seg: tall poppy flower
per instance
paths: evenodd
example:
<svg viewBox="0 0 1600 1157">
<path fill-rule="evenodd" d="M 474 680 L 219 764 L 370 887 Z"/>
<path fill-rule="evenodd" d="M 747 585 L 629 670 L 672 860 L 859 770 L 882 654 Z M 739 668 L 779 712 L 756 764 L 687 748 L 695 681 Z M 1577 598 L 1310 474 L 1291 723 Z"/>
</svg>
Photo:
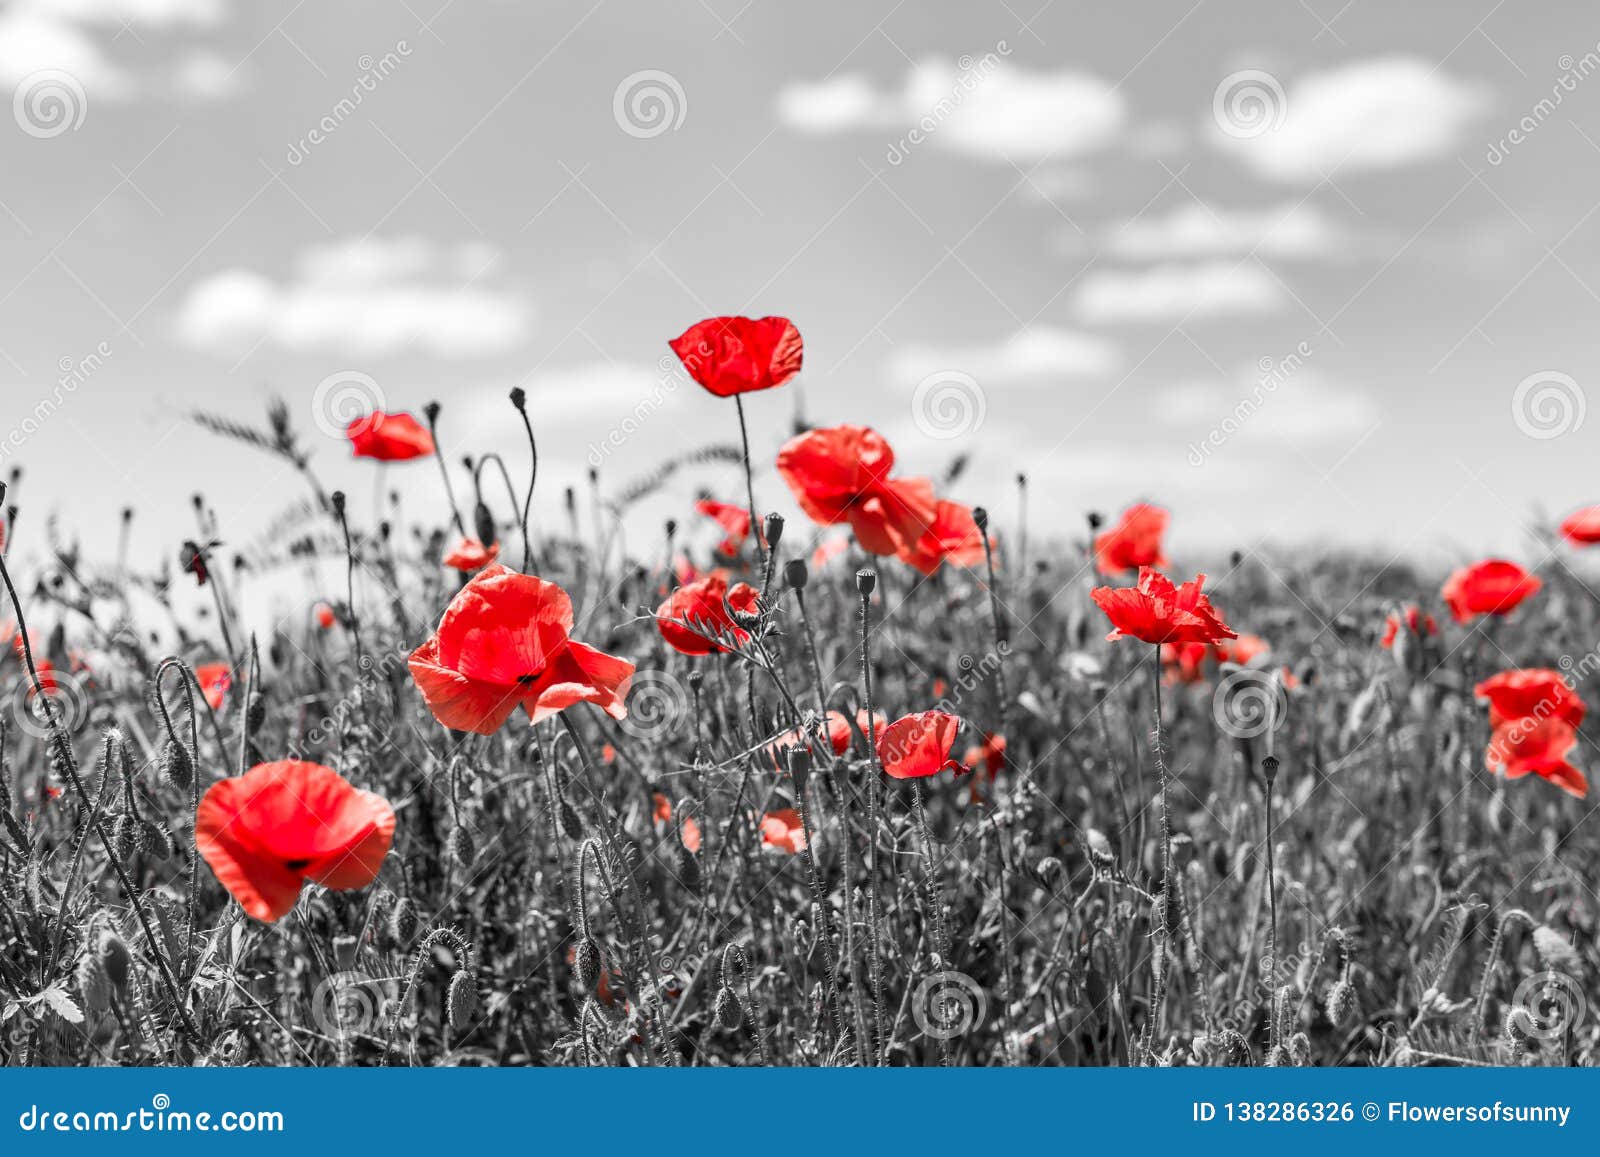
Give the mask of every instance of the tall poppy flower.
<svg viewBox="0 0 1600 1157">
<path fill-rule="evenodd" d="M 213 711 L 220 710 L 232 683 L 231 665 L 225 662 L 198 665 L 193 671 L 205 701 Z"/>
<path fill-rule="evenodd" d="M 1392 649 L 1401 630 L 1405 630 L 1414 637 L 1420 638 L 1437 634 L 1437 624 L 1431 614 L 1424 614 L 1416 604 L 1408 604 L 1402 610 L 1392 611 L 1386 616 L 1384 631 L 1379 644 L 1386 649 Z"/>
<path fill-rule="evenodd" d="M 380 410 L 351 421 L 345 431 L 356 457 L 366 457 L 384 461 L 403 461 L 431 455 L 436 451 L 434 441 L 428 430 L 408 413 L 387 414 Z"/>
<path fill-rule="evenodd" d="M 460 590 L 447 608 L 434 635 L 413 651 L 409 660 L 410 673 L 435 717 L 444 727 L 491 735 L 522 705 L 534 724 L 578 703 L 592 703 L 617 720 L 626 717 L 625 701 L 635 665 L 569 638 L 574 619 L 570 597 L 556 584 L 493 564 L 476 575 Z"/>
<path fill-rule="evenodd" d="M 1489 559 L 1458 569 L 1449 576 L 1442 589 L 1442 595 L 1457 623 L 1465 623 L 1481 614 L 1506 615 L 1541 588 L 1542 581 L 1512 561 Z"/>
<path fill-rule="evenodd" d="M 1577 742 L 1576 731 L 1570 723 L 1558 718 L 1532 719 L 1506 720 L 1495 729 L 1486 753 L 1486 764 L 1494 772 L 1513 779 L 1533 773 L 1581 799 L 1587 795 L 1587 781 L 1583 772 L 1565 759 Z"/>
<path fill-rule="evenodd" d="M 1223 621 L 1221 615 L 1203 592 L 1204 574 L 1177 587 L 1163 574 L 1147 566 L 1141 568 L 1137 585 L 1131 588 L 1100 587 L 1092 591 L 1092 598 L 1116 628 L 1106 637 L 1112 641 L 1125 637 L 1134 637 L 1151 644 L 1198 642 L 1215 643 L 1238 636 Z"/>
<path fill-rule="evenodd" d="M 1140 503 L 1127 507 L 1118 523 L 1097 535 L 1094 541 L 1095 565 L 1102 574 L 1113 575 L 1144 567 L 1164 567 L 1169 564 L 1163 553 L 1163 538 L 1171 517 L 1165 509 L 1150 504 Z"/>
<path fill-rule="evenodd" d="M 885 773 L 895 779 L 913 779 L 931 776 L 948 769 L 958 774 L 969 772 L 971 768 L 951 757 L 950 753 L 959 731 L 960 719 L 942 711 L 932 710 L 902 717 L 889 724 L 879 735 L 877 747 L 879 759 Z"/>
<path fill-rule="evenodd" d="M 1600 505 L 1594 505 L 1577 510 L 1564 519 L 1560 526 L 1560 534 L 1572 544 L 1583 546 L 1600 543 Z"/>
<path fill-rule="evenodd" d="M 708 498 L 696 500 L 695 510 L 715 520 L 727 534 L 720 547 L 721 554 L 732 555 L 750 534 L 751 514 L 748 509 Z"/>
<path fill-rule="evenodd" d="M 196 812 L 195 845 L 218 879 L 251 918 L 270 923 L 286 915 L 293 907 L 306 879 L 334 890 L 362 889 L 373 882 L 391 845 L 395 824 L 393 809 L 380 796 L 354 788 L 333 770 L 315 763 L 289 760 L 259 764 L 240 777 L 222 779 L 208 789 Z"/>
<path fill-rule="evenodd" d="M 735 623 L 729 608 L 742 614 L 755 614 L 759 595 L 754 588 L 742 582 L 729 586 L 727 573 L 719 570 L 676 588 L 657 609 L 655 618 L 659 631 L 666 642 L 680 652 L 692 656 L 702 656 L 731 650 L 721 640 L 731 639 L 739 647 L 749 640 L 749 633 Z"/>
<path fill-rule="evenodd" d="M 937 501 L 930 481 L 916 478 L 892 480 L 895 453 L 881 434 L 867 427 L 846 425 L 806 431 L 787 442 L 779 451 L 776 468 L 805 514 L 822 525 L 849 524 L 863 550 L 876 555 L 892 555 L 914 546 L 932 529 L 937 517 Z"/>
<path fill-rule="evenodd" d="M 936 501 L 933 519 L 925 532 L 916 542 L 907 544 L 897 552 L 899 558 L 926 575 L 931 575 L 944 563 L 960 567 L 973 567 L 985 561 L 985 550 L 983 537 L 977 526 L 970 507 L 955 502 L 940 499 Z"/>
<path fill-rule="evenodd" d="M 798 330 L 788 318 L 770 316 L 758 319 L 736 316 L 708 318 L 694 325 L 668 343 L 692 378 L 715 396 L 728 397 L 782 385 L 801 369 L 804 345 Z"/>
<path fill-rule="evenodd" d="M 1552 669 L 1533 668 L 1502 671 L 1475 686 L 1475 697 L 1489 701 L 1489 725 L 1496 728 L 1506 721 L 1522 718 L 1558 718 L 1576 727 L 1581 725 L 1586 715 L 1586 705 L 1559 672 Z"/>
<path fill-rule="evenodd" d="M 486 547 L 478 538 L 462 537 L 443 558 L 443 565 L 468 573 L 479 570 L 496 560 L 499 553 L 499 544 L 495 543 Z"/>
<path fill-rule="evenodd" d="M 804 828 L 798 812 L 794 809 L 786 808 L 764 814 L 761 824 L 761 837 L 764 845 L 792 855 L 805 851 L 807 847 Z"/>
</svg>

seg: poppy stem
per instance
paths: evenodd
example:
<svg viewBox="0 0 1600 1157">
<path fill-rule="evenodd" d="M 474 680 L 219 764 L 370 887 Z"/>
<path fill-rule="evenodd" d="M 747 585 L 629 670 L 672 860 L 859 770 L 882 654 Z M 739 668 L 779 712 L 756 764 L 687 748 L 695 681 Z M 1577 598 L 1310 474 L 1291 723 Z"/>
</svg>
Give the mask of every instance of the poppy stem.
<svg viewBox="0 0 1600 1157">
<path fill-rule="evenodd" d="M 353 573 L 355 562 L 351 536 L 347 518 L 345 497 L 343 491 L 336 491 L 332 496 L 333 507 L 342 531 L 347 563 L 347 601 L 358 669 L 365 670 L 369 665 L 365 659 L 360 624 L 360 618 L 355 606 L 353 588 Z"/>
<path fill-rule="evenodd" d="M 734 397 L 741 436 L 742 450 L 742 462 L 745 476 L 751 531 L 757 542 L 758 551 L 762 553 L 763 560 L 766 556 L 766 546 L 763 538 L 753 490 L 753 479 L 746 419 L 741 395 L 735 393 Z"/>
<path fill-rule="evenodd" d="M 973 510 L 974 519 L 978 526 L 983 543 L 988 584 L 988 591 L 996 658 L 995 671 L 995 686 L 1001 735 L 1010 735 L 1009 698 L 1004 666 L 1005 655 L 1009 649 L 1006 627 L 1001 608 L 991 542 L 988 532 L 988 513 L 980 507 Z M 1031 784 L 1031 768 L 1024 762 L 1022 781 Z"/>
<path fill-rule="evenodd" d="M 868 745 L 874 773 L 868 781 L 868 888 L 870 948 L 870 976 L 874 1005 L 874 1025 L 877 1048 L 877 1066 L 885 1063 L 889 1043 L 886 1036 L 882 975 L 880 920 L 881 916 L 878 891 L 879 861 L 878 857 L 880 793 L 883 770 L 877 749 L 876 718 L 873 712 L 870 659 L 870 603 L 877 576 L 873 570 L 863 568 L 856 576 L 860 607 L 861 675 Z"/>
<path fill-rule="evenodd" d="M 1161 827 L 1162 879 L 1155 894 L 1158 907 L 1156 914 L 1158 936 L 1155 950 L 1160 956 L 1156 967 L 1155 987 L 1150 1014 L 1150 1046 L 1146 1053 L 1153 1053 L 1155 1039 L 1161 1034 L 1164 1010 L 1167 970 L 1171 966 L 1170 893 L 1172 882 L 1172 847 L 1168 798 L 1168 775 L 1163 746 L 1163 725 L 1161 709 L 1161 685 L 1162 673 L 1160 644 L 1153 644 L 1151 665 L 1154 708 L 1153 748 L 1159 783 L 1159 806 Z"/>
<path fill-rule="evenodd" d="M 429 433 L 434 445 L 434 456 L 438 462 L 441 473 L 453 523 L 457 530 L 462 536 L 466 535 L 464 523 L 460 515 L 448 468 L 441 449 L 437 431 L 437 419 L 440 409 L 438 402 L 430 402 L 424 410 L 429 426 Z"/>
<path fill-rule="evenodd" d="M 531 542 L 528 529 L 531 504 L 538 473 L 538 453 L 536 439 L 526 407 L 526 396 L 521 387 L 515 387 L 511 392 L 511 401 L 520 414 L 529 443 L 531 460 L 529 484 L 521 506 L 520 523 L 524 545 L 523 573 L 530 573 L 532 562 Z"/>
<path fill-rule="evenodd" d="M 948 973 L 952 968 L 951 952 L 948 930 L 945 926 L 943 908 L 943 889 L 938 877 L 934 843 L 927 820 L 923 787 L 920 779 L 912 779 L 911 784 L 915 817 L 923 843 L 925 859 L 924 871 L 926 896 L 935 947 L 935 973 Z M 937 1034 L 942 1067 L 949 1067 L 952 1063 L 948 1034 L 941 1032 Z"/>
</svg>

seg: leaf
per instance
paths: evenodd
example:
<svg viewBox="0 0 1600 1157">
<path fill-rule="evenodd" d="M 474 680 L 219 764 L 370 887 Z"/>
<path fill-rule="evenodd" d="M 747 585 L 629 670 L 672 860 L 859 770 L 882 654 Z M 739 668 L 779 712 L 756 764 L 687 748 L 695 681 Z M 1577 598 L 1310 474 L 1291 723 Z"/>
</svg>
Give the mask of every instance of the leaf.
<svg viewBox="0 0 1600 1157">
<path fill-rule="evenodd" d="M 58 1015 L 70 1023 L 77 1024 L 84 1022 L 84 1014 L 63 988 L 57 985 L 47 988 L 38 994 L 37 999 L 48 1006 Z"/>
</svg>

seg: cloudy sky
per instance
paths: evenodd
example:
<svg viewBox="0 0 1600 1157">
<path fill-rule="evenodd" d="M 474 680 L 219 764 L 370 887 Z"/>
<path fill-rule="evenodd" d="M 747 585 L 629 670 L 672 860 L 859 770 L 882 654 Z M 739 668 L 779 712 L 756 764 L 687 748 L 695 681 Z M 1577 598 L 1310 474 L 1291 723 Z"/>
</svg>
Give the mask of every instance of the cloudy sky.
<svg viewBox="0 0 1600 1157">
<path fill-rule="evenodd" d="M 1148 497 L 1171 506 L 1180 549 L 1341 542 L 1445 559 L 1488 549 L 1529 554 L 1529 527 L 1600 496 L 1593 390 L 1600 283 L 1600 27 L 1575 4 L 1153 1 L 1106 10 L 1048 0 L 930 4 L 834 2 L 549 3 L 13 0 L 0 6 L 0 84 L 14 99 L 0 135 L 0 462 L 25 468 L 21 502 L 91 536 L 108 536 L 124 503 L 144 511 L 142 554 L 168 552 L 199 487 L 241 539 L 299 495 L 273 463 L 183 423 L 195 406 L 250 421 L 274 394 L 286 397 L 327 481 L 363 495 L 376 478 L 335 436 L 339 406 L 364 392 L 397 410 L 440 399 L 448 450 L 522 454 L 505 392 L 524 385 L 544 444 L 547 512 L 607 435 L 628 425 L 620 448 L 601 455 L 603 485 L 619 487 L 677 452 L 736 435 L 732 410 L 664 371 L 665 340 L 709 313 L 790 315 L 806 337 L 800 384 L 750 399 L 756 452 L 767 461 L 794 418 L 877 425 L 911 471 L 941 471 L 956 453 L 972 457 L 956 497 L 1010 511 L 1015 471 L 1031 475 L 1035 534 L 1076 534 L 1083 512 Z M 733 475 L 685 475 L 648 515 L 683 506 L 699 484 L 739 497 Z M 394 467 L 385 480 L 437 503 L 431 469 Z M 786 497 L 770 472 L 757 481 L 767 507 Z"/>
</svg>

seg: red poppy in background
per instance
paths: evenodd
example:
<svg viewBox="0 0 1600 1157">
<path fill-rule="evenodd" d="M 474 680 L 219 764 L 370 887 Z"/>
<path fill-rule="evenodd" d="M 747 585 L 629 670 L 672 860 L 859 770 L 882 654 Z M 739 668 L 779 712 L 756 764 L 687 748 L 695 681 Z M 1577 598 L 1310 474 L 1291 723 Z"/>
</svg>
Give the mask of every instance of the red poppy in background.
<svg viewBox="0 0 1600 1157">
<path fill-rule="evenodd" d="M 504 724 L 520 704 L 534 724 L 578 703 L 592 703 L 617 720 L 626 717 L 625 701 L 635 665 L 568 638 L 574 620 L 570 597 L 559 585 L 494 564 L 474 576 L 450 602 L 434 635 L 410 654 L 409 669 L 435 718 L 446 727 L 488 735 Z"/>
<path fill-rule="evenodd" d="M 822 570 L 834 559 L 848 552 L 849 540 L 845 537 L 837 537 L 824 540 L 818 544 L 811 555 L 810 564 L 813 570 Z"/>
<path fill-rule="evenodd" d="M 1431 614 L 1424 614 L 1416 604 L 1409 604 L 1400 611 L 1392 611 L 1386 616 L 1384 632 L 1379 644 L 1386 649 L 1392 649 L 1402 626 L 1412 635 L 1418 638 L 1437 635 L 1437 623 Z"/>
<path fill-rule="evenodd" d="M 854 734 L 849 716 L 839 710 L 828 710 L 824 723 L 829 745 L 835 756 L 843 756 L 849 751 Z M 766 745 L 776 761 L 788 748 L 803 744 L 808 751 L 813 750 L 811 740 L 815 731 L 797 727 L 778 736 Z M 855 724 L 864 736 L 881 735 L 887 724 L 886 716 L 879 712 L 873 712 L 871 718 L 864 709 L 856 713 Z"/>
<path fill-rule="evenodd" d="M 924 574 L 931 575 L 944 563 L 961 567 L 971 567 L 985 562 L 985 551 L 983 539 L 969 507 L 952 501 L 937 500 L 933 520 L 921 538 L 898 551 L 898 557 Z"/>
<path fill-rule="evenodd" d="M 332 607 L 325 602 L 319 602 L 314 609 L 315 619 L 319 627 L 325 630 L 332 628 L 336 621 L 336 615 Z"/>
<path fill-rule="evenodd" d="M 1573 512 L 1560 525 L 1560 534 L 1570 542 L 1576 545 L 1590 545 L 1600 542 L 1600 505 L 1593 505 Z"/>
<path fill-rule="evenodd" d="M 1203 592 L 1204 574 L 1177 587 L 1163 574 L 1148 567 L 1141 567 L 1137 586 L 1130 588 L 1097 587 L 1092 593 L 1093 598 L 1115 628 L 1107 637 L 1110 642 L 1128 636 L 1153 644 L 1194 642 L 1215 643 L 1238 636 L 1223 621 L 1220 614 Z"/>
<path fill-rule="evenodd" d="M 1179 683 L 1197 683 L 1205 681 L 1204 663 L 1213 656 L 1213 647 L 1209 644 L 1198 642 L 1168 643 L 1161 645 L 1161 657 L 1168 681 Z"/>
<path fill-rule="evenodd" d="M 384 461 L 403 461 L 431 455 L 436 451 L 434 441 L 428 430 L 408 413 L 387 414 L 381 411 L 376 411 L 369 415 L 352 420 L 346 427 L 346 435 L 352 445 L 355 457 L 366 457 Z"/>
<path fill-rule="evenodd" d="M 212 710 L 220 710 L 232 684 L 231 665 L 225 662 L 200 665 L 194 669 L 194 675 L 206 702 Z"/>
<path fill-rule="evenodd" d="M 890 555 L 915 544 L 934 526 L 938 505 L 930 482 L 925 479 L 890 480 L 895 457 L 886 439 L 870 428 L 849 425 L 806 431 L 787 442 L 779 451 L 776 467 L 804 512 L 816 522 L 826 525 L 848 523 L 861 547 L 871 554 Z"/>
<path fill-rule="evenodd" d="M 763 844 L 791 855 L 804 851 L 807 847 L 803 825 L 798 812 L 794 809 L 784 808 L 768 813 L 763 817 L 761 824 L 761 835 Z"/>
<path fill-rule="evenodd" d="M 1489 724 L 1495 728 L 1508 721 L 1523 718 L 1557 718 L 1576 727 L 1581 725 L 1586 715 L 1586 706 L 1559 671 L 1551 669 L 1532 668 L 1503 671 L 1478 684 L 1473 691 L 1477 697 L 1489 701 Z"/>
<path fill-rule="evenodd" d="M 682 844 L 690 853 L 698 853 L 703 845 L 700 827 L 692 816 L 686 816 L 682 824 Z M 669 798 L 663 793 L 656 791 L 653 795 L 653 817 L 658 827 L 670 823 L 674 814 Z"/>
<path fill-rule="evenodd" d="M 751 523 L 751 515 L 748 509 L 708 498 L 703 498 L 695 502 L 695 511 L 713 518 L 727 534 L 719 549 L 724 555 L 733 555 L 749 535 Z"/>
<path fill-rule="evenodd" d="M 1118 574 L 1144 567 L 1164 567 L 1169 564 L 1163 553 L 1162 540 L 1171 518 L 1167 510 L 1157 506 L 1141 503 L 1127 507 L 1116 525 L 1097 535 L 1094 541 L 1095 566 L 1104 575 Z"/>
<path fill-rule="evenodd" d="M 1496 728 L 1486 753 L 1486 763 L 1491 771 L 1514 779 L 1533 773 L 1581 799 L 1587 795 L 1587 781 L 1583 772 L 1565 759 L 1577 742 L 1576 731 L 1570 723 L 1558 718 L 1534 719 L 1525 718 L 1505 721 Z"/>
<path fill-rule="evenodd" d="M 499 543 L 486 547 L 479 539 L 463 536 L 445 556 L 442 561 L 444 565 L 468 573 L 479 570 L 496 560 L 499 553 Z"/>
<path fill-rule="evenodd" d="M 779 386 L 800 370 L 804 354 L 801 336 L 792 322 L 782 317 L 747 318 L 738 315 L 705 319 L 668 343 L 693 379 L 715 396 L 726 397 Z"/>
<path fill-rule="evenodd" d="M 209 787 L 196 812 L 195 844 L 217 878 L 251 918 L 271 924 L 292 910 L 305 879 L 335 890 L 359 889 L 373 883 L 390 847 L 395 826 L 394 810 L 380 796 L 356 789 L 330 768 L 310 762 L 290 760 L 259 764 L 241 776 L 222 780 Z"/>
<path fill-rule="evenodd" d="M 1006 766 L 1007 740 L 1002 736 L 992 733 L 985 733 L 981 744 L 969 747 L 964 754 L 963 763 L 970 767 L 984 772 L 989 780 L 993 780 Z"/>
<path fill-rule="evenodd" d="M 741 582 L 729 587 L 727 573 L 719 570 L 677 588 L 656 610 L 656 622 L 663 639 L 679 652 L 693 656 L 702 656 L 731 649 L 719 641 L 731 637 L 738 646 L 744 646 L 750 634 L 735 624 L 728 607 L 741 613 L 755 614 L 758 594 L 755 588 Z"/>
<path fill-rule="evenodd" d="M 1242 634 L 1214 645 L 1214 654 L 1218 661 L 1243 666 L 1250 664 L 1254 659 L 1269 652 L 1270 644 L 1260 637 L 1252 634 Z"/>
<path fill-rule="evenodd" d="M 949 756 L 961 724 L 958 718 L 944 712 L 933 710 L 902 717 L 889 724 L 878 737 L 878 757 L 885 773 L 893 778 L 902 779 L 928 777 L 947 769 L 959 774 L 969 772 L 970 768 Z"/>
<path fill-rule="evenodd" d="M 1457 623 L 1464 623 L 1481 614 L 1506 615 L 1541 588 L 1542 581 L 1513 562 L 1491 558 L 1457 570 L 1451 574 L 1443 586 L 1442 595 Z"/>
</svg>

